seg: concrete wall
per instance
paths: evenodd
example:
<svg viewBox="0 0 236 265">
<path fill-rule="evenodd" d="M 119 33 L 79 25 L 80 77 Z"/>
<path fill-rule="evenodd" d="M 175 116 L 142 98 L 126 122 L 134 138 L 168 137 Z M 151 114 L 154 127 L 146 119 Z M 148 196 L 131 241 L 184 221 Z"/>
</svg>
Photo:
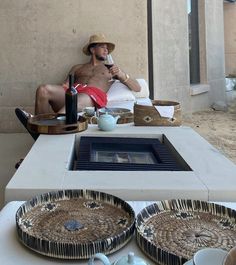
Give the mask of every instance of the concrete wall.
<svg viewBox="0 0 236 265">
<path fill-rule="evenodd" d="M 236 75 L 236 25 L 235 21 L 236 17 L 236 3 L 224 3 L 224 23 L 225 43 L 225 69 L 226 75 L 227 75 L 231 74 Z"/>
<path fill-rule="evenodd" d="M 206 47 L 207 81 L 210 86 L 209 95 L 209 104 L 219 100 L 226 101 L 225 75 L 225 66 L 224 43 L 224 20 L 223 5 L 221 1 L 217 0 L 205 0 L 205 4 L 206 36 Z"/>
<path fill-rule="evenodd" d="M 85 62 L 89 59 L 80 50 L 87 42 L 89 36 L 97 32 L 102 32 L 117 45 L 113 55 L 116 63 L 133 77 L 147 79 L 147 5 L 146 0 L 78 0 L 0 0 L 0 113 L 0 132 L 14 132 L 25 131 L 15 116 L 14 111 L 15 107 L 23 107 L 33 113 L 35 91 L 38 85 L 45 83 L 61 83 L 72 65 Z"/>
<path fill-rule="evenodd" d="M 223 18 L 223 5 L 222 1 L 216 0 L 199 0 L 199 20 L 200 42 L 200 65 L 201 81 L 199 85 L 190 85 L 189 74 L 188 26 L 187 1 L 183 0 L 174 1 L 169 0 L 155 0 L 153 3 L 153 42 L 154 64 L 154 97 L 161 99 L 175 100 L 181 103 L 184 114 L 185 113 L 206 109 L 215 101 L 221 100 L 225 101 L 224 61 L 224 41 Z"/>
<path fill-rule="evenodd" d="M 189 76 L 188 41 L 188 27 L 187 4 L 185 0 L 174 1 L 168 0 L 164 1 L 160 0 L 155 0 L 153 3 L 152 14 L 153 12 L 153 52 L 154 74 L 154 99 L 165 99 L 179 101 L 185 109 L 190 109 L 189 94 Z"/>
<path fill-rule="evenodd" d="M 90 35 L 99 32 L 104 32 L 117 46 L 114 52 L 114 58 L 117 64 L 132 76 L 138 78 L 148 78 L 147 19 L 147 0 L 66 0 L 0 0 L 0 128 L 0 132 L 14 132 L 25 131 L 15 116 L 14 108 L 18 106 L 33 112 L 35 90 L 40 83 L 60 83 L 64 78 L 72 65 L 85 62 L 89 59 L 81 52 L 81 48 L 85 45 Z M 224 61 L 224 34 L 223 3 L 219 0 L 199 0 L 199 10 L 201 83 L 196 86 L 190 85 L 189 74 L 188 25 L 187 0 L 152 0 L 153 35 L 154 99 L 174 100 L 181 103 L 183 113 L 187 113 L 208 108 L 216 100 L 225 100 Z"/>
</svg>

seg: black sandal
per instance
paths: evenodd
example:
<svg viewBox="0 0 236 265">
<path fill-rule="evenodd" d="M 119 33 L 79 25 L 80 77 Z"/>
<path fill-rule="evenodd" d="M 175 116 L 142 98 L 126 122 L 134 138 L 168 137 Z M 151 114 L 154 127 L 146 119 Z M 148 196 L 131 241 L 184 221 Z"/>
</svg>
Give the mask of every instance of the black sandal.
<svg viewBox="0 0 236 265">
<path fill-rule="evenodd" d="M 17 117 L 29 133 L 32 137 L 34 140 L 38 140 L 36 139 L 40 136 L 39 135 L 38 133 L 33 133 L 28 130 L 27 126 L 27 122 L 28 118 L 32 117 L 30 116 L 32 115 L 28 113 L 23 110 L 22 110 L 18 108 L 16 108 L 15 111 L 15 113 Z"/>
<path fill-rule="evenodd" d="M 21 158 L 15 165 L 15 169 L 18 169 L 23 161 L 25 159 Z"/>
</svg>

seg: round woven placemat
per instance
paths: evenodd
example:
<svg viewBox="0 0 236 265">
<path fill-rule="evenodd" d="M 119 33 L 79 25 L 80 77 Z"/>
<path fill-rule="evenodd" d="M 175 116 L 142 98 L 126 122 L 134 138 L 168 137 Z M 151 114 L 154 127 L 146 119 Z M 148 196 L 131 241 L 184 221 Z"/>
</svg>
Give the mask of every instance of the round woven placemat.
<svg viewBox="0 0 236 265">
<path fill-rule="evenodd" d="M 117 250 L 127 243 L 133 234 L 135 215 L 133 209 L 124 201 L 112 195 L 95 191 L 83 190 L 67 190 L 44 194 L 36 197 L 25 203 L 19 208 L 16 214 L 16 223 L 19 240 L 26 246 L 35 251 L 48 256 L 67 259 L 81 259 L 88 258 L 98 252 L 102 252 L 108 254 Z"/>
<path fill-rule="evenodd" d="M 152 259 L 159 264 L 182 264 L 193 257 L 194 253 L 203 248 L 210 247 L 219 248 L 229 251 L 236 243 L 236 211 L 219 205 L 202 201 L 188 200 L 170 200 L 153 204 L 143 209 L 138 215 L 136 221 L 136 227 L 137 231 L 136 236 L 137 242 L 140 248 Z"/>
</svg>

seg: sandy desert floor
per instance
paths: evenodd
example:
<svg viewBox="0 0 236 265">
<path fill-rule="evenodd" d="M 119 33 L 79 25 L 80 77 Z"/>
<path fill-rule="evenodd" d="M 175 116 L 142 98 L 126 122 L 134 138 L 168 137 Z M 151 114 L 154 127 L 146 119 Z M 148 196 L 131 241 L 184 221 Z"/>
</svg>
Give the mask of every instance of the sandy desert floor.
<svg viewBox="0 0 236 265">
<path fill-rule="evenodd" d="M 183 124 L 192 128 L 196 131 L 210 143 L 219 150 L 227 157 L 236 164 L 236 99 L 230 103 L 227 111 L 216 111 L 212 109 L 207 110 L 193 113 L 190 117 L 183 119 Z"/>
</svg>

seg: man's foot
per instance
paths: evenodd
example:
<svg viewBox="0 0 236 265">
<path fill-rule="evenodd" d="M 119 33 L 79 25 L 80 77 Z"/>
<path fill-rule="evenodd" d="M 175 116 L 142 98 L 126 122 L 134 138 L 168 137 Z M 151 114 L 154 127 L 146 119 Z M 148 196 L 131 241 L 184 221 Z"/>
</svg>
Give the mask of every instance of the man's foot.
<svg viewBox="0 0 236 265">
<path fill-rule="evenodd" d="M 34 140 L 38 140 L 37 139 L 39 135 L 38 133 L 33 133 L 28 130 L 27 126 L 27 122 L 28 120 L 31 116 L 31 114 L 30 114 L 25 111 L 18 108 L 16 108 L 15 111 L 16 116 L 17 116 L 20 121 L 30 134 L 33 138 Z"/>
<path fill-rule="evenodd" d="M 15 165 L 15 169 L 18 169 L 21 164 L 22 163 L 24 159 L 22 157 Z"/>
</svg>

